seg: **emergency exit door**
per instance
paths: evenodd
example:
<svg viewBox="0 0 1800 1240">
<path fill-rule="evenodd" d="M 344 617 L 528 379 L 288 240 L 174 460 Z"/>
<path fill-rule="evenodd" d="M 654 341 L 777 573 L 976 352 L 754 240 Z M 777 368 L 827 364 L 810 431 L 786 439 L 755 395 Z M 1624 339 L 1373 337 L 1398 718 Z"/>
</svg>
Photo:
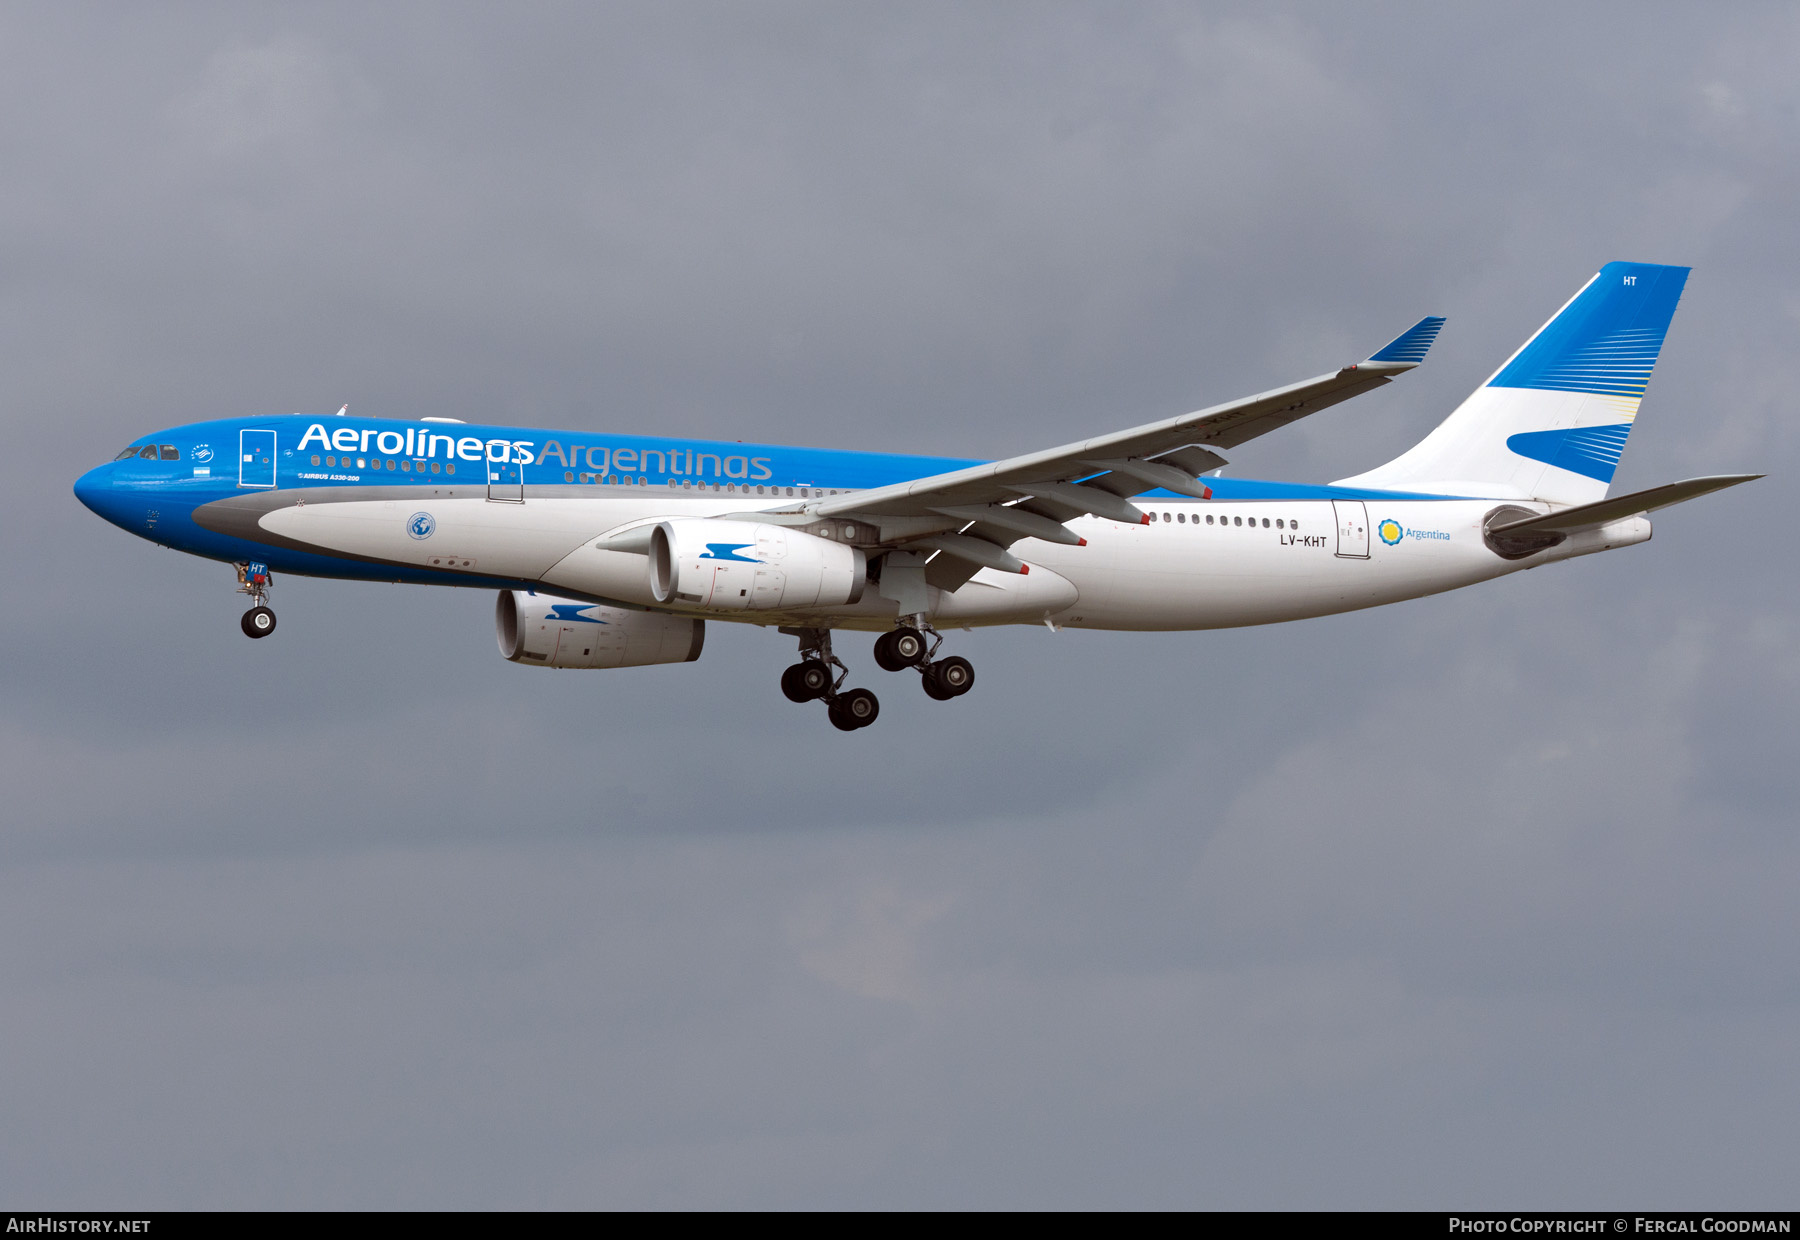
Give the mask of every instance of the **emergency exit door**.
<svg viewBox="0 0 1800 1240">
<path fill-rule="evenodd" d="M 1369 534 L 1366 507 L 1363 501 L 1333 500 L 1337 527 L 1337 543 L 1336 556 L 1344 558 L 1369 558 Z"/>
<path fill-rule="evenodd" d="M 272 430 L 245 430 L 240 431 L 239 465 L 240 469 L 239 486 L 273 488 L 276 484 L 276 432 Z"/>
</svg>

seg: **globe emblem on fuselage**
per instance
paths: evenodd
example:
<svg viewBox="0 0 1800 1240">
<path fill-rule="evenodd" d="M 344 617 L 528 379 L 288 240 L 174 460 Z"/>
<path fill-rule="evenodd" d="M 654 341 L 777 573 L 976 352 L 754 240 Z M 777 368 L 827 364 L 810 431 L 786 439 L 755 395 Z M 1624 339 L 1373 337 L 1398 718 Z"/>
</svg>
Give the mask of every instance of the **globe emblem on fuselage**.
<svg viewBox="0 0 1800 1240">
<path fill-rule="evenodd" d="M 1380 522 L 1377 528 L 1377 532 L 1382 541 L 1388 545 L 1397 545 L 1402 539 L 1404 535 L 1404 529 L 1399 523 L 1391 519 L 1387 519 Z"/>
<path fill-rule="evenodd" d="M 213 457 L 213 451 L 209 445 L 201 444 L 194 447 L 191 454 L 194 461 L 201 463 L 209 462 Z"/>
<path fill-rule="evenodd" d="M 412 538 L 422 540 L 430 537 L 435 529 L 435 520 L 429 513 L 419 512 L 410 517 L 407 524 L 408 533 Z"/>
</svg>

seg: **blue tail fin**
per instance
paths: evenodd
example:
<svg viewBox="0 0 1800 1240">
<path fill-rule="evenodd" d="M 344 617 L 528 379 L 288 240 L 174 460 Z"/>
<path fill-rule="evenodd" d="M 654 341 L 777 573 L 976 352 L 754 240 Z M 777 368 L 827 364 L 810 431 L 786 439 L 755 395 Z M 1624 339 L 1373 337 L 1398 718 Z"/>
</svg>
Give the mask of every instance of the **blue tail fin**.
<svg viewBox="0 0 1800 1240">
<path fill-rule="evenodd" d="M 1541 499 L 1557 503 L 1588 503 L 1605 496 L 1688 275 L 1689 268 L 1616 262 L 1607 264 L 1593 279 L 1423 442 L 1390 464 L 1346 482 L 1369 486 L 1435 490 Z"/>
</svg>

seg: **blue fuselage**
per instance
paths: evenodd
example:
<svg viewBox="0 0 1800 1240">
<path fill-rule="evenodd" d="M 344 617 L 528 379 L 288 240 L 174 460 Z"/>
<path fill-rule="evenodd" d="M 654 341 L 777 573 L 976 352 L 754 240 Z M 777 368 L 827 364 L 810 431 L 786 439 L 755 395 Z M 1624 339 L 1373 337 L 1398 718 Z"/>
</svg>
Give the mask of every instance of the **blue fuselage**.
<svg viewBox="0 0 1800 1240">
<path fill-rule="evenodd" d="M 413 495 L 613 496 L 643 500 L 721 498 L 755 509 L 777 509 L 813 498 L 917 479 L 979 463 L 968 459 L 846 451 L 781 445 L 562 431 L 458 423 L 292 415 L 199 422 L 140 438 L 115 460 L 87 472 L 74 484 L 77 498 L 104 519 L 138 536 L 185 552 L 226 562 L 260 561 L 279 571 L 306 575 L 420 583 L 492 586 L 517 585 L 518 578 L 455 573 L 327 555 L 238 536 L 205 519 L 205 507 L 257 492 L 356 494 L 398 499 Z M 1282 500 L 1344 498 L 1378 493 L 1244 479 L 1208 479 L 1221 500 Z"/>
</svg>

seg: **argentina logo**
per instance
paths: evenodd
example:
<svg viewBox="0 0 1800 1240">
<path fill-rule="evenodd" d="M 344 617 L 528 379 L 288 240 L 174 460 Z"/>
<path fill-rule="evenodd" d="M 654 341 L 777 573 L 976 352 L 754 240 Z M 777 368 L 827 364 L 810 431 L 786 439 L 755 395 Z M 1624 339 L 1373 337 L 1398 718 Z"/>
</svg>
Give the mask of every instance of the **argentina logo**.
<svg viewBox="0 0 1800 1240">
<path fill-rule="evenodd" d="M 430 537 L 435 529 L 435 520 L 431 514 L 424 512 L 419 512 L 414 514 L 408 519 L 407 528 L 409 535 L 415 539 L 422 540 Z"/>
<path fill-rule="evenodd" d="M 1403 527 L 1397 522 L 1391 519 L 1385 519 L 1378 525 L 1377 532 L 1382 541 L 1389 546 L 1396 545 L 1402 540 L 1404 534 Z"/>
</svg>

